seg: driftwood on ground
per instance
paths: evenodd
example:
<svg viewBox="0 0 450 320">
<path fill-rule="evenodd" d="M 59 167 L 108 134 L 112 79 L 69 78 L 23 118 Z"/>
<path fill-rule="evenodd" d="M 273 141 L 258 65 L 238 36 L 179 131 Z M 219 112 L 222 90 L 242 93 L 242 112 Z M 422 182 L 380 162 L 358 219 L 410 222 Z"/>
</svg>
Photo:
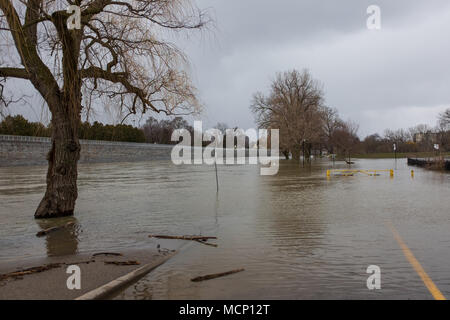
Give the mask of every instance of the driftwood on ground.
<svg viewBox="0 0 450 320">
<path fill-rule="evenodd" d="M 192 282 L 198 282 L 202 281 L 209 280 L 225 276 L 241 272 L 245 270 L 245 269 L 241 268 L 243 269 L 238 269 L 225 272 L 221 273 L 212 274 L 203 276 L 201 276 L 191 279 Z"/>
<path fill-rule="evenodd" d="M 64 264 L 60 263 L 52 263 L 54 264 L 49 264 L 41 266 L 24 269 L 0 275 L 0 281 L 3 280 L 10 278 L 15 278 L 31 274 L 38 273 L 56 268 L 59 268 Z"/>
<path fill-rule="evenodd" d="M 124 255 L 120 253 L 108 252 L 101 252 L 97 253 L 94 253 L 92 256 L 94 257 L 102 255 L 109 256 L 122 256 Z"/>
<path fill-rule="evenodd" d="M 77 261 L 69 263 L 64 262 L 47 264 L 41 266 L 37 266 L 19 270 L 13 272 L 2 274 L 0 274 L 0 281 L 6 280 L 9 279 L 17 279 L 23 277 L 21 276 L 29 275 L 42 272 L 51 270 L 57 268 L 64 267 L 62 266 L 74 265 L 87 264 L 95 262 L 95 261 L 96 260 L 92 259 L 91 260 L 81 261 Z"/>
<path fill-rule="evenodd" d="M 105 261 L 104 263 L 108 265 L 126 266 L 136 265 L 140 265 L 141 264 L 137 261 Z"/>
<path fill-rule="evenodd" d="M 196 242 L 206 245 L 214 247 L 218 247 L 218 246 L 217 244 L 209 243 L 205 241 L 199 240 L 193 240 Z"/>
</svg>

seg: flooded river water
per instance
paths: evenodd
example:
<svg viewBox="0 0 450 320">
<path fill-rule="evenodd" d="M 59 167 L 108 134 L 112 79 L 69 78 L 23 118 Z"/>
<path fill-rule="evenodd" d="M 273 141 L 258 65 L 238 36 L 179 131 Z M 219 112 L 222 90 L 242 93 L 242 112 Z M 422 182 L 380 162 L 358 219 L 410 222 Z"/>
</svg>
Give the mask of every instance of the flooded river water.
<svg viewBox="0 0 450 320">
<path fill-rule="evenodd" d="M 414 269 L 405 257 L 389 226 L 393 226 L 445 297 L 450 296 L 450 174 L 408 167 L 405 160 L 357 160 L 354 169 L 396 169 L 394 179 L 388 173 L 375 177 L 360 174 L 350 177 L 326 177 L 326 170 L 333 165 L 328 160 L 317 161 L 307 168 L 282 160 L 278 176 L 260 176 L 258 166 L 219 166 L 219 190 L 217 194 L 214 166 L 176 166 L 167 161 L 132 163 L 84 164 L 79 167 L 79 196 L 75 218 L 35 221 L 32 216 L 45 188 L 45 167 L 0 167 L 0 263 L 38 257 L 117 249 L 149 247 L 181 248 L 180 253 L 121 294 L 118 298 L 131 299 L 326 299 L 331 298 L 394 299 L 432 299 L 431 295 Z M 186 244 L 180 241 L 149 239 L 148 234 L 188 235 L 198 234 L 218 237 L 216 248 L 194 243 Z M 42 238 L 35 238 L 37 230 L 72 220 L 76 223 L 76 232 L 58 233 Z M 368 290 L 366 284 L 369 275 L 365 272 L 370 264 L 381 268 L 382 290 Z M 189 281 L 193 277 L 245 267 L 244 272 L 214 280 L 197 283 Z M 415 169 L 415 177 L 411 178 L 410 169 Z M 334 165 L 345 170 L 347 165 Z"/>
</svg>

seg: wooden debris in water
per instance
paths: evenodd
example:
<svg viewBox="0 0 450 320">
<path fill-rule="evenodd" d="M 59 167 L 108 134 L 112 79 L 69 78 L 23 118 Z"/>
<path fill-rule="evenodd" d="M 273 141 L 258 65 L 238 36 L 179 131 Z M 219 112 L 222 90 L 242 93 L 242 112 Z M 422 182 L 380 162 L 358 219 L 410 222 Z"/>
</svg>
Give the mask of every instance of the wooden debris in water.
<svg viewBox="0 0 450 320">
<path fill-rule="evenodd" d="M 96 260 L 95 259 L 91 259 L 89 260 L 77 262 L 66 263 L 62 263 L 67 266 L 70 265 L 88 264 L 96 262 Z"/>
<path fill-rule="evenodd" d="M 104 263 L 107 265 L 128 266 L 135 265 L 139 265 L 141 264 L 137 261 L 105 261 Z"/>
<path fill-rule="evenodd" d="M 225 276 L 245 271 L 245 269 L 241 268 L 243 269 L 238 269 L 225 272 L 221 273 L 213 274 L 202 276 L 201 276 L 191 279 L 192 282 L 197 282 L 209 280 Z"/>
<path fill-rule="evenodd" d="M 177 236 L 159 235 L 149 235 L 148 237 L 150 238 L 167 239 L 183 240 L 196 241 L 206 241 L 212 239 L 217 239 L 217 237 L 198 236 Z"/>
<path fill-rule="evenodd" d="M 109 256 L 122 256 L 124 255 L 120 253 L 108 252 L 101 252 L 97 253 L 94 253 L 93 256 L 94 257 L 102 255 Z"/>
<path fill-rule="evenodd" d="M 0 275 L 0 280 L 4 280 L 10 278 L 15 278 L 31 274 L 38 273 L 56 268 L 60 268 L 63 264 L 64 263 L 51 263 L 53 264 L 42 265 L 44 266 L 33 267 L 21 270 Z"/>
<path fill-rule="evenodd" d="M 217 239 L 217 237 L 203 236 L 178 236 L 158 235 L 149 235 L 149 238 L 167 239 L 182 240 L 193 241 L 206 245 L 214 247 L 218 247 L 218 245 L 216 244 L 211 243 L 207 242 L 208 240 L 213 239 Z"/>
<path fill-rule="evenodd" d="M 56 227 L 52 227 L 41 231 L 37 232 L 36 236 L 39 237 L 45 236 L 46 235 L 52 232 L 56 231 L 70 227 L 74 225 L 74 222 L 69 222 L 63 226 Z"/>
<path fill-rule="evenodd" d="M 73 265 L 87 264 L 95 262 L 95 261 L 96 260 L 92 259 L 91 260 L 75 262 L 67 263 L 64 262 L 60 263 L 53 263 L 40 266 L 32 267 L 4 274 L 0 274 L 0 281 L 2 281 L 11 278 L 20 278 L 23 276 L 42 272 L 47 271 L 64 266 Z"/>
</svg>

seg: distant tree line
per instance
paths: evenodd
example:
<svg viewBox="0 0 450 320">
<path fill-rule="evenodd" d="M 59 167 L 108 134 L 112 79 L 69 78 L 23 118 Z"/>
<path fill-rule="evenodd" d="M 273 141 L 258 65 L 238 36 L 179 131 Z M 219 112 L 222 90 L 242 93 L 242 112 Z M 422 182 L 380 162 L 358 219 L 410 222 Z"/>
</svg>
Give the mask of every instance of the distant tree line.
<svg viewBox="0 0 450 320">
<path fill-rule="evenodd" d="M 386 130 L 382 137 L 378 134 L 373 134 L 366 137 L 360 144 L 360 149 L 361 153 L 382 153 L 393 152 L 394 144 L 395 144 L 397 151 L 402 153 L 415 152 L 428 152 L 433 151 L 435 145 L 439 145 L 439 149 L 442 151 L 450 151 L 450 132 L 449 123 L 442 120 L 443 115 L 446 113 L 450 115 L 450 108 L 445 113 L 440 115 L 440 119 L 437 126 L 433 128 L 427 125 L 418 125 L 408 129 Z"/>
<path fill-rule="evenodd" d="M 307 157 L 313 153 L 319 154 L 326 153 L 347 157 L 351 154 L 392 153 L 394 143 L 398 153 L 419 152 L 425 152 L 434 151 L 434 144 L 439 144 L 441 151 L 450 151 L 450 108 L 439 115 L 437 127 L 418 125 L 409 129 L 387 130 L 381 135 L 377 133 L 367 136 L 361 141 L 357 134 L 359 126 L 351 121 L 343 121 L 339 116 L 337 110 L 323 105 L 322 94 L 317 82 L 311 79 L 308 72 L 300 73 L 295 72 L 280 75 L 275 82 L 272 94 L 266 98 L 260 94 L 255 95 L 252 110 L 256 115 L 257 122 L 261 128 L 278 128 L 280 132 L 280 151 L 286 158 L 291 157 L 298 160 L 303 153 Z M 92 124 L 85 122 L 80 125 L 79 138 L 89 140 L 95 140 L 165 144 L 173 145 L 179 142 L 170 140 L 175 129 L 185 129 L 189 131 L 194 139 L 194 129 L 186 120 L 181 117 L 160 120 L 150 117 L 141 129 L 125 124 L 112 125 L 96 122 Z M 0 134 L 28 136 L 51 137 L 51 127 L 38 122 L 31 122 L 20 115 L 5 117 L 0 123 Z M 227 124 L 218 122 L 215 128 L 223 133 L 223 148 L 232 148 L 237 145 L 239 132 L 237 127 L 230 128 Z M 227 146 L 227 131 L 231 130 L 235 136 L 231 145 Z M 257 142 L 245 137 L 245 147 L 250 148 Z M 203 142 L 204 147 L 211 142 Z"/>
<path fill-rule="evenodd" d="M 313 78 L 308 70 L 299 71 L 293 70 L 282 73 L 278 73 L 271 84 L 271 88 L 268 94 L 258 93 L 254 94 L 251 109 L 255 116 L 255 120 L 260 128 L 271 129 L 279 129 L 280 139 L 280 151 L 287 159 L 291 155 L 293 159 L 299 160 L 302 153 L 308 160 L 312 153 L 326 151 L 331 154 L 351 155 L 360 142 L 357 135 L 358 127 L 354 122 L 341 120 L 337 111 L 325 105 L 324 100 L 324 94 L 321 84 Z"/>
<path fill-rule="evenodd" d="M 79 136 L 81 139 L 92 140 L 116 141 L 123 142 L 127 142 L 144 143 L 145 139 L 144 132 L 139 128 L 134 127 L 131 125 L 121 124 L 113 125 L 107 124 L 105 125 L 96 121 L 92 124 L 85 122 L 81 124 L 79 131 Z"/>
<path fill-rule="evenodd" d="M 369 135 L 362 142 L 357 134 L 359 127 L 354 121 L 344 121 L 340 118 L 337 110 L 325 105 L 324 94 L 321 84 L 313 78 L 308 70 L 301 71 L 293 70 L 282 73 L 278 73 L 272 82 L 269 92 L 265 94 L 258 92 L 254 94 L 252 103 L 250 108 L 259 127 L 267 129 L 279 129 L 280 137 L 280 152 L 287 158 L 291 157 L 298 160 L 302 154 L 309 160 L 311 153 L 321 154 L 325 151 L 330 154 L 335 154 L 345 157 L 358 153 L 382 153 L 393 152 L 394 143 L 398 152 L 409 152 L 432 151 L 435 144 L 439 144 L 441 151 L 450 151 L 450 108 L 440 115 L 438 124 L 434 129 L 423 124 L 407 130 L 386 130 L 383 137 L 378 134 Z"/>
<path fill-rule="evenodd" d="M 42 137 L 50 137 L 51 132 L 48 127 L 39 122 L 30 122 L 21 115 L 17 115 L 15 116 L 6 116 L 0 123 L 0 134 L 7 135 L 31 136 Z"/>
<path fill-rule="evenodd" d="M 176 144 L 180 142 L 176 141 L 171 141 L 173 131 L 177 129 L 184 129 L 189 131 L 192 139 L 191 143 L 193 146 L 194 140 L 194 128 L 184 119 L 180 117 L 176 117 L 172 119 L 168 119 L 158 120 L 152 117 L 150 117 L 142 128 L 145 136 L 145 140 L 147 143 L 168 144 Z M 229 128 L 227 124 L 219 122 L 214 128 L 217 129 L 223 134 L 222 148 L 232 148 L 238 145 L 239 136 L 244 133 L 239 132 L 237 127 Z M 229 146 L 227 144 L 227 130 L 233 132 L 234 138 Z M 244 137 L 245 145 L 246 149 L 250 147 L 250 141 L 249 137 Z M 210 141 L 202 141 L 202 146 L 206 146 L 212 143 Z"/>
<path fill-rule="evenodd" d="M 187 129 L 191 134 L 192 139 L 194 130 L 192 126 L 190 126 L 186 120 L 181 117 L 176 117 L 172 119 L 168 119 L 158 120 L 151 116 L 146 122 L 142 128 L 145 138 L 145 142 L 149 143 L 164 144 L 177 144 L 178 142 L 171 141 L 172 134 L 174 130 L 179 129 Z"/>
<path fill-rule="evenodd" d="M 79 135 L 79 139 L 112 141 L 131 142 L 145 142 L 144 132 L 140 129 L 132 126 L 123 124 L 111 125 L 107 125 L 97 122 L 91 123 L 85 122 L 80 124 Z M 0 124 L 0 134 L 11 135 L 50 137 L 51 133 L 51 125 L 46 126 L 39 122 L 31 122 L 20 115 L 14 116 L 6 116 Z"/>
</svg>

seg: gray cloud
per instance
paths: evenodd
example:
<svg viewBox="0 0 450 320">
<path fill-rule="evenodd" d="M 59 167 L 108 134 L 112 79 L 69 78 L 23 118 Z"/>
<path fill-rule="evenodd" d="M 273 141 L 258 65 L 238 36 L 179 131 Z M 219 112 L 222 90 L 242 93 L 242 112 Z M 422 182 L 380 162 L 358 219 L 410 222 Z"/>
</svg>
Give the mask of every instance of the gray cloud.
<svg viewBox="0 0 450 320">
<path fill-rule="evenodd" d="M 435 124 L 437 113 L 450 106 L 450 64 L 448 56 L 450 49 L 450 3 L 446 0 L 369 0 L 275 0 L 197 0 L 199 7 L 208 9 L 216 19 L 217 28 L 211 32 L 188 38 L 174 38 L 176 43 L 186 51 L 192 63 L 192 74 L 205 107 L 204 115 L 205 127 L 213 125 L 219 121 L 244 128 L 254 127 L 254 122 L 249 107 L 253 93 L 266 90 L 277 71 L 308 68 L 316 78 L 323 83 L 327 104 L 338 109 L 344 119 L 350 118 L 360 123 L 360 136 L 376 132 L 382 133 L 386 128 L 409 127 L 420 123 Z M 372 31 L 366 29 L 366 9 L 371 3 L 381 6 L 382 30 Z M 33 102 L 32 108 L 28 107 L 15 109 L 34 119 L 42 118 L 42 114 Z M 111 115 L 99 113 L 96 119 L 107 122 L 113 120 Z"/>
<path fill-rule="evenodd" d="M 194 66 L 194 75 L 206 106 L 205 120 L 210 126 L 219 121 L 243 127 L 254 126 L 253 119 L 248 109 L 253 92 L 267 90 L 270 80 L 276 72 L 294 68 L 300 69 L 307 68 L 323 83 L 328 104 L 339 109 L 343 118 L 351 118 L 361 124 L 360 134 L 365 135 L 377 131 L 381 133 L 386 127 L 397 128 L 423 123 L 434 124 L 438 112 L 450 105 L 450 95 L 447 85 L 450 79 L 448 54 L 450 47 L 450 7 L 447 1 L 362 1 L 358 0 L 338 1 L 268 1 L 264 0 L 220 1 L 203 0 L 199 2 L 200 7 L 211 7 L 217 20 L 217 31 L 213 40 L 192 41 L 186 48 Z M 379 32 L 366 29 L 366 9 L 371 3 L 381 6 L 382 28 Z"/>
</svg>

